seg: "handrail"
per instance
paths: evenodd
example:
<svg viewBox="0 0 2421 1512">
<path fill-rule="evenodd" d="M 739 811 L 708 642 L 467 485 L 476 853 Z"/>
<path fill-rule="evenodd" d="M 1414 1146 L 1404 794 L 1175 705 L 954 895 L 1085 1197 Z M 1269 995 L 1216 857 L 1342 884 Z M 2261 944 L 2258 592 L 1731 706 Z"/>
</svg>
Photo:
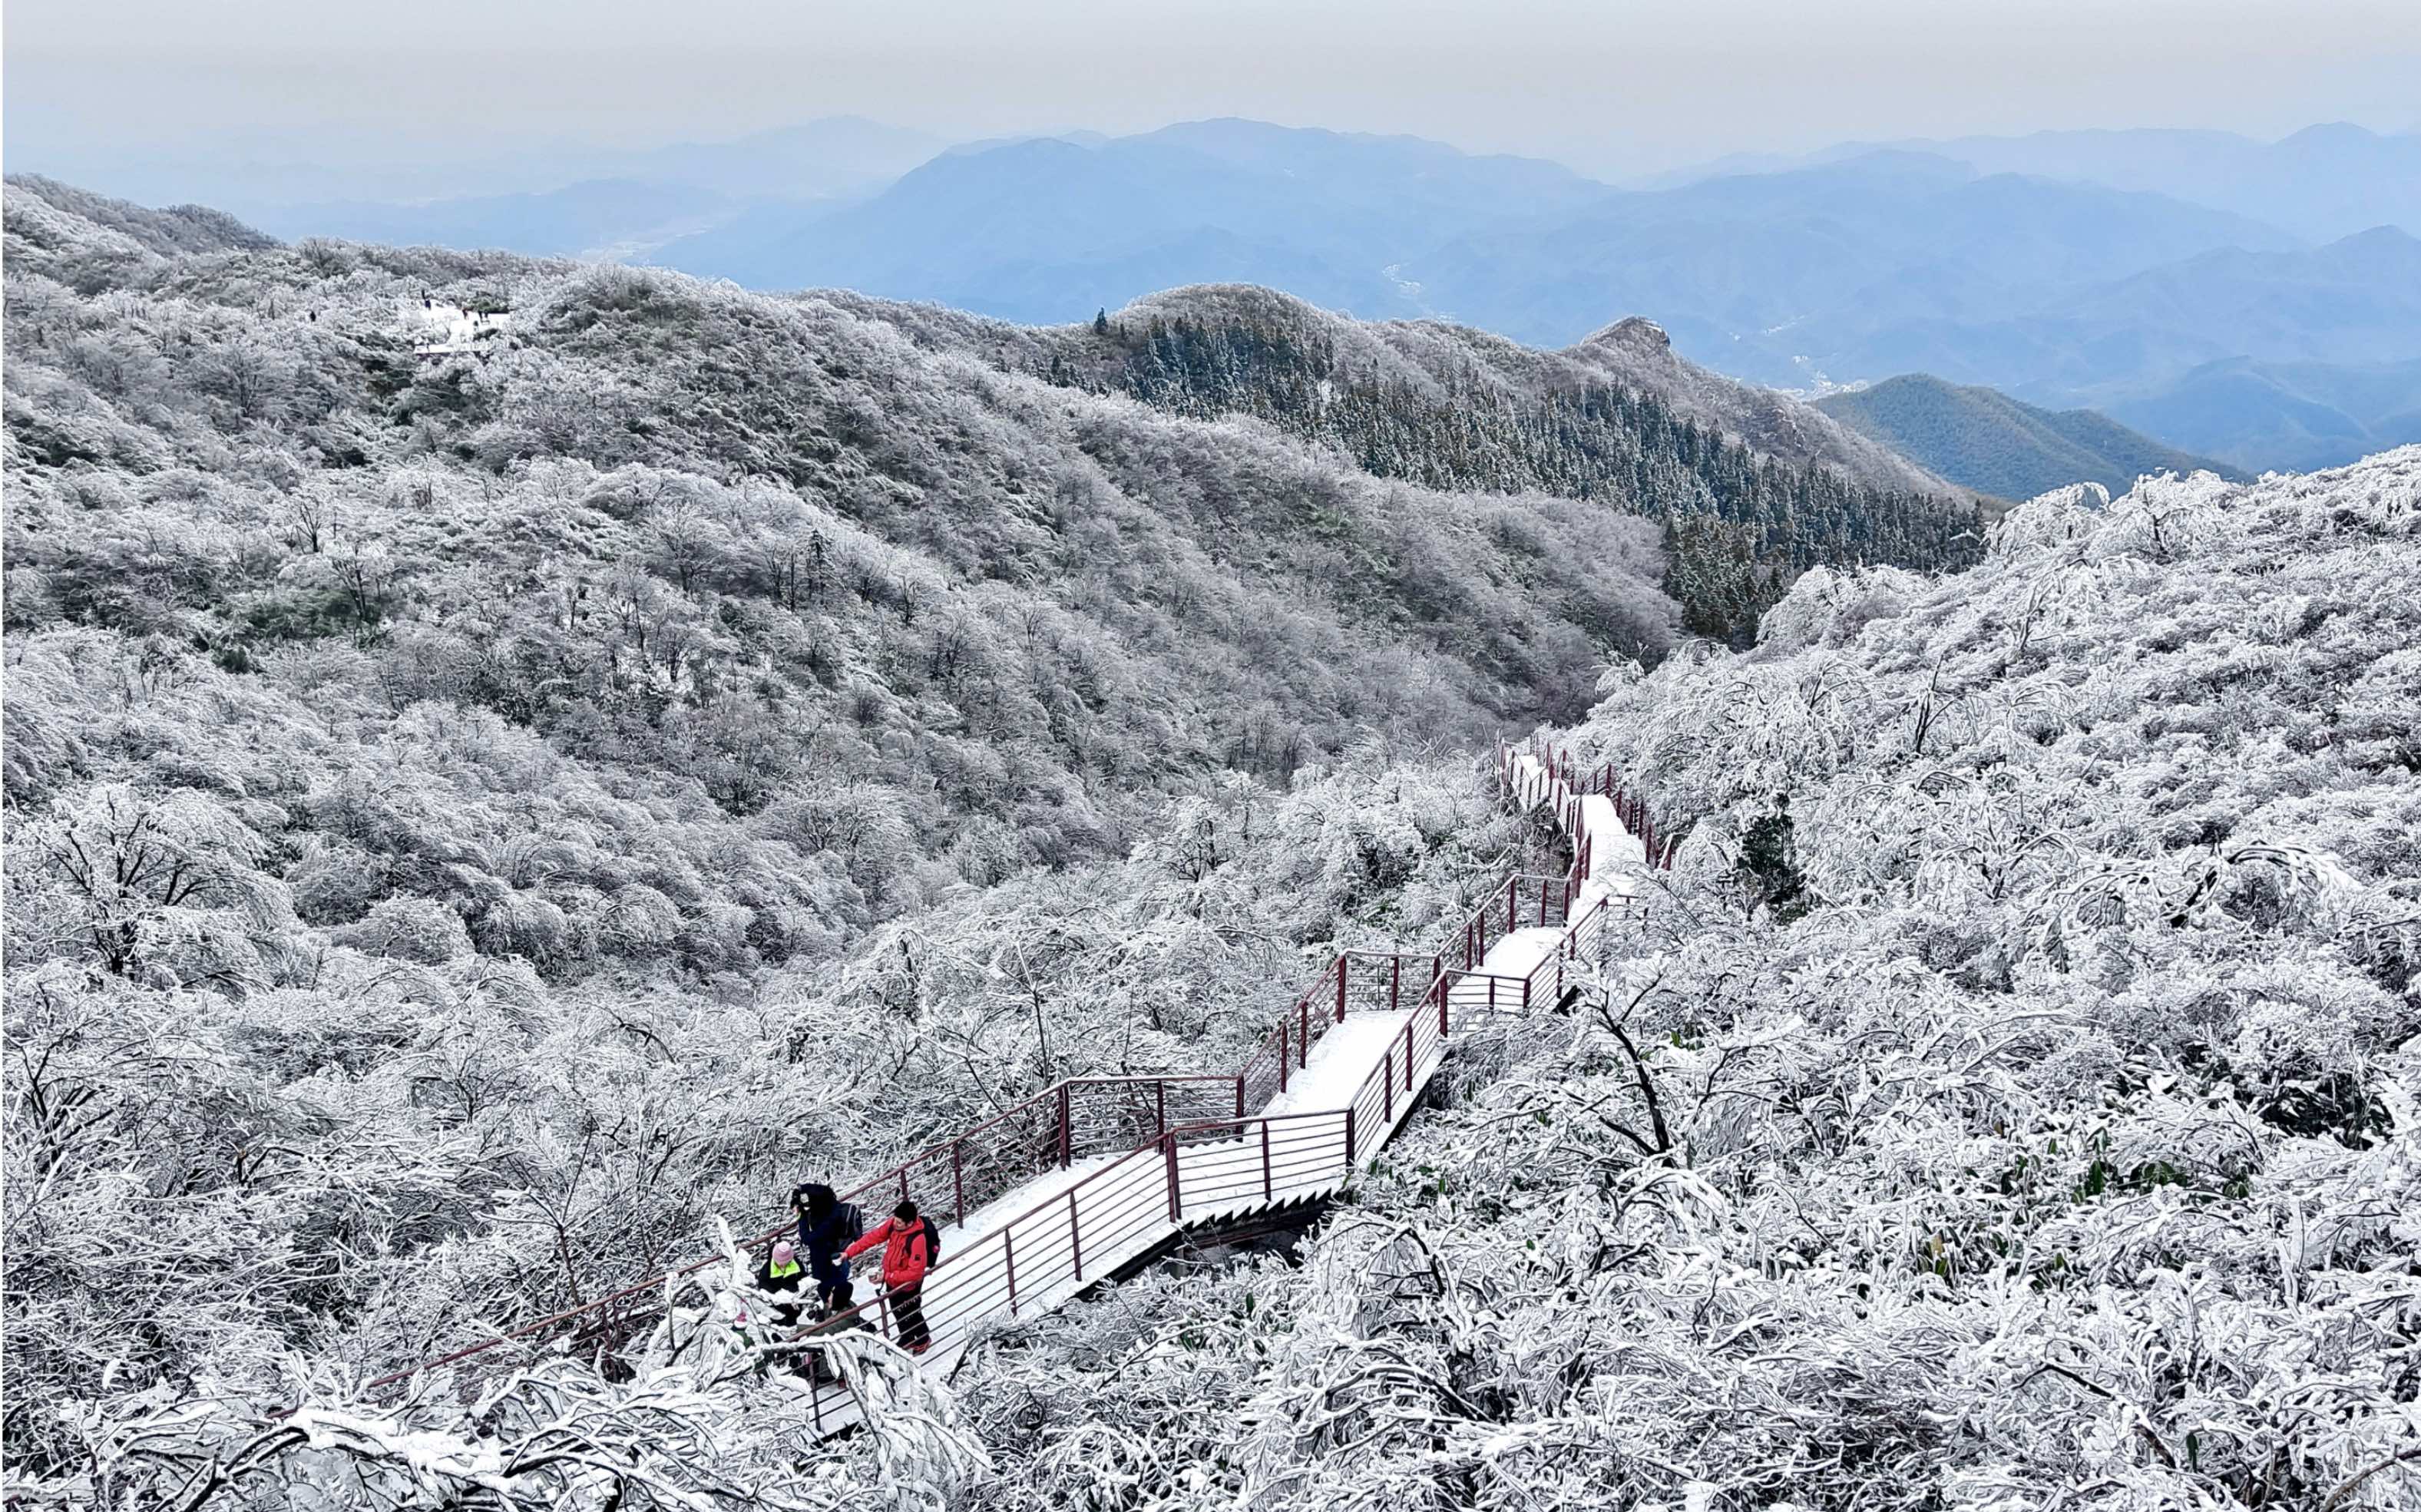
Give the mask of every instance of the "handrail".
<svg viewBox="0 0 2421 1512">
<path fill-rule="evenodd" d="M 970 1263 L 990 1248 L 1001 1252 L 1000 1273 L 1007 1281 L 1014 1313 L 1014 1283 L 1010 1254 L 1019 1225 L 1039 1221 L 1055 1221 L 1060 1208 L 1081 1212 L 1080 1192 L 1106 1186 L 1132 1163 L 1157 1157 L 1165 1164 L 1174 1160 L 1180 1142 L 1188 1136 L 1213 1135 L 1217 1144 L 1247 1147 L 1251 1143 L 1249 1130 L 1257 1128 L 1265 1132 L 1282 1124 L 1312 1128 L 1316 1123 L 1337 1123 L 1341 1129 L 1351 1130 L 1351 1109 L 1326 1109 L 1205 1121 L 1174 1127 L 1065 1189 L 1037 1201 L 1033 1206 L 988 1229 L 953 1261 L 948 1273 L 963 1291 L 968 1274 L 981 1270 Z M 886 1317 L 895 1294 L 879 1291 L 873 1298 L 815 1323 L 816 1332 L 839 1332 L 853 1323 Z M 1292 1176 L 1304 1168 L 1298 1160 L 1288 1168 Z"/>
<path fill-rule="evenodd" d="M 1039 1202 L 1033 1208 L 1009 1219 L 970 1242 L 970 1251 L 976 1251 L 993 1239 L 1005 1240 L 1014 1224 L 1070 1199 L 1079 1192 L 1115 1172 L 1130 1161 L 1157 1148 L 1169 1133 L 1164 1133 L 1146 1145 L 1137 1147 L 1101 1170 L 1090 1173 L 1064 1191 Z M 867 1310 L 882 1303 L 889 1294 L 878 1287 L 875 1296 L 828 1320 L 835 1323 L 856 1317 Z M 967 1252 L 962 1252 L 957 1258 L 963 1261 Z"/>
<path fill-rule="evenodd" d="M 1585 930 L 1601 939 L 1608 910 L 1628 908 L 1630 898 L 1604 893 L 1574 916 L 1596 859 L 1580 798 L 1618 794 L 1610 765 L 1576 782 L 1570 761 L 1534 740 L 1526 765 L 1500 741 L 1496 765 L 1500 788 L 1525 808 L 1545 805 L 1573 838 L 1573 865 L 1562 876 L 1515 872 L 1485 895 L 1460 927 L 1462 965 L 1452 966 L 1454 935 L 1435 953 L 1340 949 L 1232 1073 L 1133 1073 L 1064 1078 L 968 1130 L 921 1148 L 900 1163 L 841 1194 L 852 1200 L 895 1186 L 904 1193 L 938 1161 L 949 1161 L 959 1223 L 985 1202 L 968 1203 L 963 1167 L 973 1141 L 992 1132 L 1039 1138 L 1003 1168 L 991 1149 L 976 1148 L 980 1177 L 1034 1175 L 1078 1159 L 1075 1103 L 1089 1089 L 1157 1088 L 1147 1127 L 1159 1127 L 1106 1163 L 966 1241 L 934 1275 L 948 1278 L 941 1305 L 953 1306 L 959 1294 L 995 1279 L 976 1259 L 996 1248 L 1009 1313 L 1017 1314 L 1020 1289 L 1013 1240 L 1020 1228 L 1067 1217 L 1067 1267 L 1046 1282 L 1029 1268 L 1027 1287 L 1086 1282 L 1081 1216 L 1086 1192 L 1108 1192 L 1108 1179 L 1156 1154 L 1164 1169 L 1165 1224 L 1181 1223 L 1187 1150 L 1197 1161 L 1260 1130 L 1260 1187 L 1265 1198 L 1326 1189 L 1351 1177 L 1367 1129 L 1382 1138 L 1440 1057 L 1451 1030 L 1459 983 L 1486 981 L 1492 1008 L 1499 983 L 1520 983 L 1515 1007 L 1530 1007 L 1553 973 L 1544 1001 L 1560 1001 L 1567 963 L 1579 959 Z M 1351 1099 L 1342 1108 L 1268 1114 L 1263 1105 L 1309 1062 L 1311 1046 L 1355 1009 L 1400 1012 L 1409 995 L 1414 1007 Z M 613 1328 L 656 1315 L 617 1316 L 616 1307 L 725 1260 L 716 1254 L 369 1382 L 380 1388 L 589 1317 Z M 1553 946 L 1521 974 L 1479 970 L 1494 943 L 1519 929 L 1558 926 Z M 1234 1112 L 1170 1118 L 1169 1088 L 1232 1084 Z M 880 1290 L 867 1302 L 815 1325 L 821 1332 L 873 1315 L 888 1319 L 893 1294 Z M 1310 1157 L 1291 1149 L 1281 1167 L 1273 1128 L 1303 1130 L 1289 1139 L 1324 1141 Z M 1142 1116 L 1136 1104 L 1111 1104 L 1110 1123 Z M 788 1221 L 741 1246 L 753 1251 L 789 1229 Z M 1428 980 L 1405 983 L 1405 962 L 1429 966 Z M 1221 1136 L 1216 1146 L 1185 1143 L 1208 1133 Z M 1274 1088 L 1256 1098 L 1274 1069 Z M 1086 1122 L 1098 1122 L 1100 1109 L 1087 1107 Z"/>
<path fill-rule="evenodd" d="M 1004 1124 L 1024 1110 L 1054 1102 L 1063 1094 L 1081 1084 L 1173 1081 L 1230 1081 L 1234 1078 L 1203 1072 L 1164 1076 L 1144 1075 L 1084 1076 L 1064 1078 L 979 1124 L 920 1149 L 906 1160 L 861 1186 L 840 1194 L 844 1198 L 859 1196 L 896 1177 L 929 1158 Z"/>
</svg>

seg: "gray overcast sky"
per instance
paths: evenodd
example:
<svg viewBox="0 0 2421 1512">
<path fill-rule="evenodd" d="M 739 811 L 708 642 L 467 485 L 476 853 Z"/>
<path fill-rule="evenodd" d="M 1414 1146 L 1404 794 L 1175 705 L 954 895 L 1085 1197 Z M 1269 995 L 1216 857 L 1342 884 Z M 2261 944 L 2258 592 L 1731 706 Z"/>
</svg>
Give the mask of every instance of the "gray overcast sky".
<svg viewBox="0 0 2421 1512">
<path fill-rule="evenodd" d="M 700 0 L 14 0 L 6 8 L 6 74 L 11 168 L 73 141 L 86 153 L 220 139 L 226 132 L 305 132 L 333 155 L 403 137 L 496 150 L 538 136 L 633 145 L 721 137 L 833 114 L 857 113 L 956 138 L 1083 127 L 1120 132 L 1212 114 L 1432 136 L 1469 148 L 1550 155 L 1601 175 L 1648 170 L 1740 149 L 1799 149 L 1848 139 L 2099 126 L 2211 126 L 2272 137 L 2317 121 L 2345 119 L 2389 131 L 2421 126 L 2421 0 L 1718 0 L 1690 5 L 1623 0 L 1498 0 L 1496 4 L 1303 0 L 903 0 L 860 6 Z"/>
</svg>

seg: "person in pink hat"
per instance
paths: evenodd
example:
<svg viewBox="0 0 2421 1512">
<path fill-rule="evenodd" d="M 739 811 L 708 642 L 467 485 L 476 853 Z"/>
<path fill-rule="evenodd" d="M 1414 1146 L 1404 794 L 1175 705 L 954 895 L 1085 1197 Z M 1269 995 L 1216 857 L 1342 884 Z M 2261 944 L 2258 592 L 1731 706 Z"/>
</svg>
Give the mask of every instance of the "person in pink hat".
<svg viewBox="0 0 2421 1512">
<path fill-rule="evenodd" d="M 796 1296 L 800 1291 L 805 1273 L 804 1267 L 798 1261 L 793 1244 L 785 1239 L 776 1242 L 758 1268 L 755 1279 L 758 1289 L 769 1294 Z M 785 1328 L 796 1326 L 802 1310 L 800 1304 L 776 1305 L 773 1315 L 778 1325 Z"/>
</svg>

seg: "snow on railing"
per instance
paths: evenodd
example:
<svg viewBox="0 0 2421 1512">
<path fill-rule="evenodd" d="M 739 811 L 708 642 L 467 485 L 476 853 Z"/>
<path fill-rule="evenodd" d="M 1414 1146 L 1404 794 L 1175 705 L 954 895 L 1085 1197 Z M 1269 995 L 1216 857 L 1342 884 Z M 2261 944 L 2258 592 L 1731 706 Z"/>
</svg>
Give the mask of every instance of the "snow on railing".
<svg viewBox="0 0 2421 1512">
<path fill-rule="evenodd" d="M 1308 1066 L 1311 1050 L 1335 1023 L 1342 1022 L 1351 1011 L 1398 1011 L 1409 995 L 1415 1000 L 1441 971 L 1441 958 L 1362 951 L 1343 951 L 1280 1018 L 1248 1057 L 1238 1079 L 1237 1115 L 1257 1112 L 1291 1088 L 1294 1073 Z"/>
<path fill-rule="evenodd" d="M 1442 1060 L 1454 1027 L 1478 1015 L 1559 1007 L 1585 968 L 1598 963 L 1628 896 L 1589 886 L 1595 859 L 1582 797 L 1613 797 L 1626 826 L 1648 816 L 1603 768 L 1580 778 L 1569 761 L 1539 744 L 1526 765 L 1500 744 L 1496 767 L 1502 791 L 1525 809 L 1547 804 L 1574 843 L 1573 867 L 1563 877 L 1514 875 L 1485 897 L 1434 954 L 1340 953 L 1281 1016 L 1237 1073 L 1070 1078 L 841 1194 L 874 1215 L 904 1198 L 946 1227 L 945 1261 L 928 1275 L 921 1310 L 937 1349 L 962 1344 L 979 1325 L 1049 1309 L 1163 1243 L 1182 1225 L 1333 1193 L 1396 1127 Z M 502 1364 L 530 1347 L 562 1348 L 611 1369 L 617 1350 L 657 1321 L 682 1281 L 726 1260 L 720 1253 L 370 1382 L 374 1389 L 468 1362 Z M 1400 1013 L 1412 1008 L 1354 1095 L 1338 1108 L 1264 1115 L 1272 1099 L 1289 1093 L 1321 1038 L 1354 1014 Z M 988 1206 L 1045 1177 L 1111 1154 L 1117 1158 L 1068 1182 L 1012 1217 L 965 1232 Z M 850 1312 L 810 1326 L 818 1333 L 863 1326 L 898 1338 L 895 1299 L 879 1293 Z M 1523 930 L 1538 931 L 1539 953 L 1519 971 L 1482 970 L 1492 949 Z M 818 1422 L 843 1406 L 839 1386 L 813 1387 Z M 742 1243 L 755 1252 L 789 1230 L 787 1223 Z"/>
<path fill-rule="evenodd" d="M 1588 771 L 1580 770 L 1566 754 L 1554 751 L 1535 736 L 1528 750 L 1534 766 L 1525 773 L 1519 766 L 1514 748 L 1500 743 L 1498 754 L 1499 784 L 1525 809 L 1552 803 L 1560 824 L 1576 838 L 1576 873 L 1583 881 L 1593 875 L 1590 836 L 1580 817 L 1580 800 L 1590 795 L 1609 798 L 1621 825 L 1638 843 L 1650 869 L 1670 869 L 1681 835 L 1665 834 L 1645 798 L 1621 786 L 1611 762 Z"/>
</svg>

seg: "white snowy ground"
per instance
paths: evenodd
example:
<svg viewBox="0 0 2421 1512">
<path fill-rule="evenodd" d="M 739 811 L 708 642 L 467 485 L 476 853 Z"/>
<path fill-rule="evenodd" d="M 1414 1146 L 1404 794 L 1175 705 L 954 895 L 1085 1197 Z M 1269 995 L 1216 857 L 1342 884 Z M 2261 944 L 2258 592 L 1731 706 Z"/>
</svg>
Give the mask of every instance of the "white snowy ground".
<svg viewBox="0 0 2421 1512">
<path fill-rule="evenodd" d="M 1566 931 L 1559 926 L 1522 927 L 1502 938 L 1490 948 L 1476 974 L 1455 978 L 1448 989 L 1450 1018 L 1459 1022 L 1469 1012 L 1519 1012 L 1522 1007 L 1520 980 L 1556 951 Z"/>
<path fill-rule="evenodd" d="M 1067 1168 L 1051 1171 L 1014 1189 L 970 1214 L 961 1223 L 943 1226 L 941 1237 L 943 1255 L 951 1256 L 966 1253 L 970 1246 L 1000 1229 L 1023 1214 L 1044 1202 L 1064 1195 L 1067 1191 L 1122 1158 L 1120 1154 L 1104 1154 L 1073 1161 Z"/>
<path fill-rule="evenodd" d="M 1522 1011 L 1521 981 L 1562 945 L 1569 927 L 1587 918 L 1603 899 L 1633 896 L 1643 884 L 1647 871 L 1646 848 L 1620 819 L 1613 798 L 1587 794 L 1580 799 L 1578 823 L 1587 840 L 1590 865 L 1567 913 L 1568 927 L 1525 927 L 1512 931 L 1492 947 L 1477 973 L 1457 978 L 1450 990 L 1450 1005 L 1457 1020 L 1474 1011 Z M 1537 760 L 1526 753 L 1515 753 L 1515 789 L 1562 808 Z"/>
<path fill-rule="evenodd" d="M 1387 1013 L 1352 1014 L 1328 1029 L 1310 1052 L 1307 1065 L 1290 1071 L 1287 1090 L 1273 1100 L 1263 1112 L 1267 1116 L 1345 1108 L 1390 1045 L 1401 1033 L 1413 1009 Z"/>
<path fill-rule="evenodd" d="M 1602 883 L 1608 891 L 1627 894 L 1632 891 L 1640 874 L 1648 870 L 1644 844 L 1622 824 L 1613 799 L 1602 795 L 1588 795 L 1582 798 L 1581 825 L 1591 840 L 1591 869 L 1587 883 Z"/>
<path fill-rule="evenodd" d="M 1643 884 L 1648 866 L 1644 844 L 1620 819 L 1613 798 L 1593 793 L 1581 797 L 1579 823 L 1589 843 L 1590 866 L 1570 914 L 1578 919 L 1602 896 L 1634 895 Z M 1526 753 L 1514 758 L 1525 772 L 1536 772 L 1538 764 Z"/>
<path fill-rule="evenodd" d="M 407 301 L 402 308 L 403 323 L 414 339 L 414 351 L 425 356 L 473 352 L 481 350 L 477 343 L 484 333 L 501 334 L 510 326 L 510 314 L 483 315 L 454 304 L 440 304 L 427 306 Z"/>
</svg>

